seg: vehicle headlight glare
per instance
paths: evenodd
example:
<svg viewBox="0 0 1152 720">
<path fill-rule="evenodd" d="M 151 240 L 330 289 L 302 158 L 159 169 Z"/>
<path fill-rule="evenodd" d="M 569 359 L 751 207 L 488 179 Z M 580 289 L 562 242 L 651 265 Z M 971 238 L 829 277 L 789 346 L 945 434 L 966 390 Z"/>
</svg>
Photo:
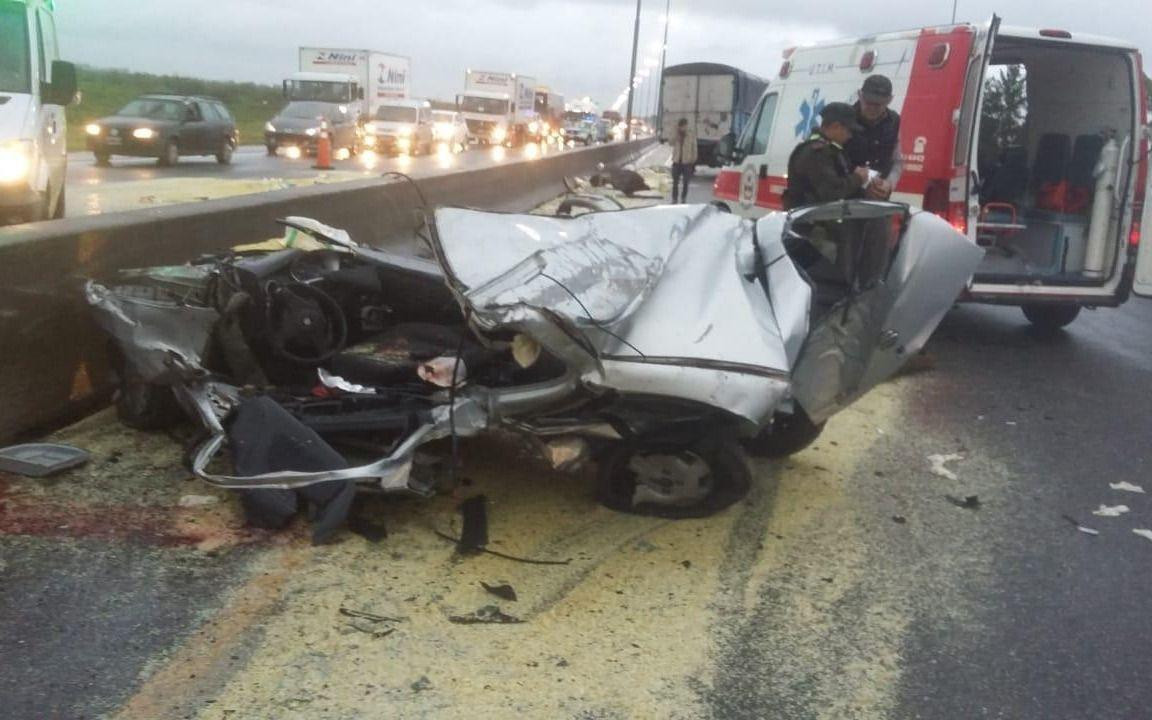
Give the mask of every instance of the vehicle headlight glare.
<svg viewBox="0 0 1152 720">
<path fill-rule="evenodd" d="M 154 130 L 150 128 L 138 128 L 133 131 L 133 137 L 142 140 L 150 140 L 154 138 L 156 134 Z"/>
<path fill-rule="evenodd" d="M 86 127 L 86 131 L 88 135 L 94 136 L 98 136 L 102 133 L 102 128 L 97 124 L 88 124 Z"/>
<path fill-rule="evenodd" d="M 9 183 L 21 181 L 28 177 L 32 168 L 31 155 L 31 143 L 23 142 L 0 146 L 0 183 Z"/>
<path fill-rule="evenodd" d="M 265 126 L 265 131 L 270 133 L 274 133 L 276 132 L 276 128 L 275 127 L 271 122 L 267 122 Z"/>
<path fill-rule="evenodd" d="M 315 136 L 318 132 L 319 131 L 315 128 L 310 128 L 305 130 L 305 134 L 308 136 Z"/>
</svg>

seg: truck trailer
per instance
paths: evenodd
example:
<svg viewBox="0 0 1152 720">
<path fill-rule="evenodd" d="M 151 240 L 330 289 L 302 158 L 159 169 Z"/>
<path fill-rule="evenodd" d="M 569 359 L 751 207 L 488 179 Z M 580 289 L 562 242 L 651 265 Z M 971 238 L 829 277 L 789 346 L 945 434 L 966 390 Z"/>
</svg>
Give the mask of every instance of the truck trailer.
<svg viewBox="0 0 1152 720">
<path fill-rule="evenodd" d="M 671 66 L 665 69 L 661 93 L 661 138 L 671 138 L 680 119 L 686 118 L 697 139 L 699 163 L 719 167 L 715 152 L 716 145 L 727 133 L 740 134 L 768 83 L 764 79 L 728 65 L 700 62 Z"/>
</svg>

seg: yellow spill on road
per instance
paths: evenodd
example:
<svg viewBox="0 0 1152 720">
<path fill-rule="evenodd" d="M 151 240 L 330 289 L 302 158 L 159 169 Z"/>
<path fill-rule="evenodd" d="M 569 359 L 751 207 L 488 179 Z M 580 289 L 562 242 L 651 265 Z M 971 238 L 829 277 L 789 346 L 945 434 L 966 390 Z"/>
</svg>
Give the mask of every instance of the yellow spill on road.
<svg viewBox="0 0 1152 720">
<path fill-rule="evenodd" d="M 470 441 L 465 447 L 467 494 L 483 493 L 490 499 L 492 548 L 519 556 L 572 560 L 565 566 L 524 565 L 488 555 L 461 558 L 433 530 L 455 533 L 455 498 L 443 496 L 430 501 L 391 499 L 381 504 L 390 535 L 378 545 L 353 536 L 332 547 L 308 548 L 300 536 L 259 563 L 250 583 L 146 681 L 120 718 L 144 717 L 160 698 L 202 720 L 413 717 L 567 717 L 686 718 L 708 716 L 708 694 L 722 690 L 724 664 L 732 661 L 732 644 L 764 607 L 765 591 L 779 585 L 770 608 L 776 633 L 758 652 L 766 667 L 742 667 L 753 683 L 758 673 L 785 680 L 792 667 L 823 679 L 805 678 L 805 697 L 825 700 L 824 717 L 881 717 L 890 711 L 907 617 L 894 597 L 864 607 L 848 651 L 831 635 L 838 622 L 831 610 L 868 577 L 867 553 L 845 484 L 881 430 L 894 426 L 900 382 L 882 387 L 836 418 L 816 448 L 779 464 L 754 463 L 759 485 L 748 501 L 708 520 L 669 521 L 614 514 L 592 500 L 593 473 L 559 477 L 512 439 Z M 525 622 L 517 625 L 456 625 L 447 619 L 491 604 Z M 479 582 L 509 582 L 520 595 L 517 603 L 486 594 Z M 375 624 L 340 615 L 341 607 L 398 619 Z"/>
</svg>

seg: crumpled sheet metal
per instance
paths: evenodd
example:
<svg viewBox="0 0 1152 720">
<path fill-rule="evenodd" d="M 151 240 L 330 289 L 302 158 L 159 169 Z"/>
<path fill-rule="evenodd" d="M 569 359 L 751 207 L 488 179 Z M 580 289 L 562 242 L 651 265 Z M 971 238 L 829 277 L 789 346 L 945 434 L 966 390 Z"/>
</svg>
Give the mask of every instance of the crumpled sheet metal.
<svg viewBox="0 0 1152 720">
<path fill-rule="evenodd" d="M 922 348 L 974 273 L 985 252 L 939 217 L 923 211 L 914 211 L 883 281 L 832 309 L 809 335 L 793 373 L 793 395 L 814 422 L 822 422 L 889 377 Z M 889 203 L 860 203 L 880 207 Z"/>
<path fill-rule="evenodd" d="M 99 283 L 90 280 L 85 286 L 85 296 L 102 328 L 112 336 L 128 362 L 138 371 L 147 383 L 174 384 L 184 376 L 182 370 L 200 368 L 219 314 L 214 309 L 119 295 Z"/>
<path fill-rule="evenodd" d="M 594 352 L 597 360 L 580 365 L 586 384 L 627 392 L 650 392 L 699 401 L 760 423 L 779 401 L 790 367 L 788 347 L 761 284 L 740 270 L 752 245 L 753 223 L 705 205 L 660 207 L 586 215 L 571 219 L 500 214 L 458 209 L 439 209 L 436 218 L 442 259 L 458 282 L 457 293 L 482 326 L 514 327 L 537 338 L 552 352 L 566 358 Z M 807 307 L 810 290 L 793 268 L 791 275 L 775 272 L 791 333 L 803 329 L 798 307 Z M 791 343 L 794 354 L 803 338 Z M 555 333 L 557 327 L 578 332 Z M 778 265 L 792 265 L 785 256 Z"/>
</svg>

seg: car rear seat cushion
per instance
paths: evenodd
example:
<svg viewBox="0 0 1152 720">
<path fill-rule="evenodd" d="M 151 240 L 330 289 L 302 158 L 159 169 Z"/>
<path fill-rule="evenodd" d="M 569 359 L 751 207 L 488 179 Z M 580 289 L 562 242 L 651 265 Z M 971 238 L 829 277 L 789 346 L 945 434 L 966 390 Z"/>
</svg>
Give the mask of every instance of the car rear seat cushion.
<svg viewBox="0 0 1152 720">
<path fill-rule="evenodd" d="M 491 358 L 492 353 L 477 342 L 466 328 L 428 323 L 406 323 L 394 326 L 378 336 L 345 349 L 332 359 L 331 368 L 333 373 L 353 383 L 379 387 L 420 381 L 415 371 L 421 363 L 442 356 L 456 356 L 462 349 L 465 366 L 475 368 Z"/>
</svg>

